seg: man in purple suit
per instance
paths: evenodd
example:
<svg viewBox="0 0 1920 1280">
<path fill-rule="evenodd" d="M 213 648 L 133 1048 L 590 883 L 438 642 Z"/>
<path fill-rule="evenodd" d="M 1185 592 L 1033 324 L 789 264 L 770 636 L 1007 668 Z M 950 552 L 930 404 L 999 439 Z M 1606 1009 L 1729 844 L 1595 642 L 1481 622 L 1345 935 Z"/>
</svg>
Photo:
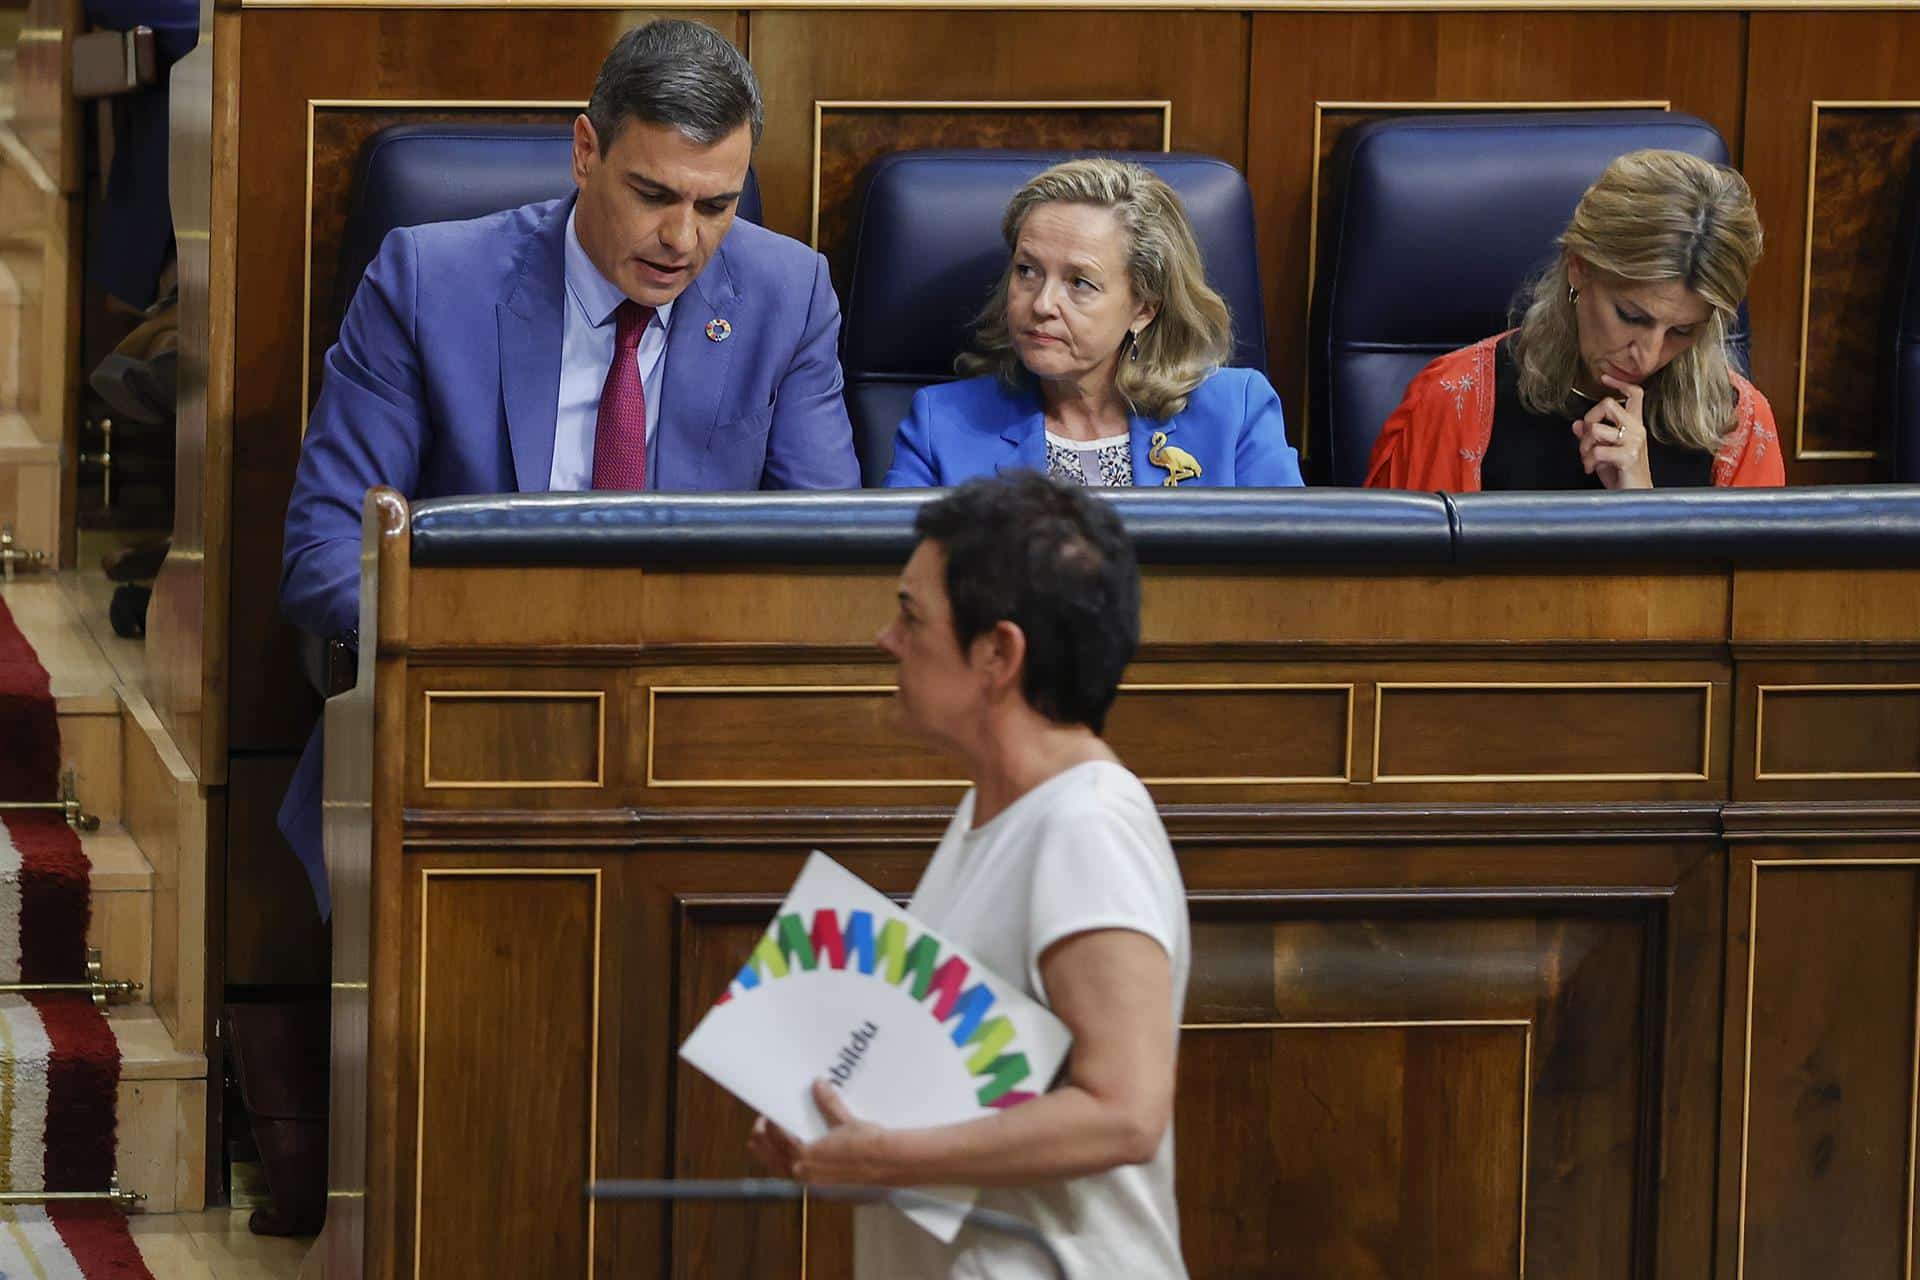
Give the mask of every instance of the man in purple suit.
<svg viewBox="0 0 1920 1280">
<path fill-rule="evenodd" d="M 572 140 L 577 195 L 466 221 L 396 229 L 388 235 L 348 307 L 305 438 L 286 523 L 280 602 L 290 621 L 323 638 L 344 635 L 357 627 L 361 505 L 367 488 L 386 483 L 413 497 L 557 490 L 854 488 L 860 484 L 836 351 L 840 316 L 823 257 L 795 241 L 734 218 L 764 117 L 760 90 L 747 60 L 724 38 L 697 23 L 664 19 L 626 33 L 608 55 Z M 307 869 L 324 912 L 327 896 L 319 845 L 320 754 L 315 733 L 280 812 L 281 826 Z"/>
</svg>

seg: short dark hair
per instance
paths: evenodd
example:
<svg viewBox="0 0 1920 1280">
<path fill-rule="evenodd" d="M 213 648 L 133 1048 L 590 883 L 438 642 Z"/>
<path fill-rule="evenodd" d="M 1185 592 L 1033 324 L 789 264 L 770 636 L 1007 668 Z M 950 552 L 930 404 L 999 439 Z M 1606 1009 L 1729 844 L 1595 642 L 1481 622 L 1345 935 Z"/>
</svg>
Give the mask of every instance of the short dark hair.
<svg viewBox="0 0 1920 1280">
<path fill-rule="evenodd" d="M 709 27 L 687 20 L 662 18 L 626 32 L 604 59 L 586 112 L 604 155 L 628 117 L 675 127 L 699 145 L 710 146 L 748 123 L 756 147 L 763 131 L 764 111 L 760 88 L 749 62 L 733 44 Z"/>
<path fill-rule="evenodd" d="M 1139 643 L 1140 591 L 1138 567 L 1132 542 L 1114 509 L 1079 486 L 1061 485 L 1031 471 L 973 480 L 921 508 L 915 520 L 915 534 L 940 546 L 946 555 L 945 581 L 957 640 L 963 649 L 1003 619 L 1018 624 L 1027 639 L 1022 691 L 1030 706 L 1057 724 L 1083 724 L 1101 733 L 1122 676 Z"/>
</svg>

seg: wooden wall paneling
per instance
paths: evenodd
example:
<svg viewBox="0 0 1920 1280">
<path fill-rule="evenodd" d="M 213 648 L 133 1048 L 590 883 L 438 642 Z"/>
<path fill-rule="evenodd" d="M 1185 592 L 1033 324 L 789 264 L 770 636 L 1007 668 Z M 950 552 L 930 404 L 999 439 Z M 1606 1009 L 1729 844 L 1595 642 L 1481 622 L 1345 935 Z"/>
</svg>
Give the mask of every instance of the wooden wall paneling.
<svg viewBox="0 0 1920 1280">
<path fill-rule="evenodd" d="M 1190 1027 L 1183 1034 L 1175 1138 L 1187 1148 L 1211 1153 L 1178 1167 L 1183 1242 L 1191 1274 L 1199 1276 L 1514 1275 L 1521 1271 L 1533 1034 L 1525 1018 L 1472 1022 L 1412 1020 L 1377 1025 Z"/>
<path fill-rule="evenodd" d="M 766 10 L 752 16 L 752 54 L 768 105 L 767 127 L 757 158 L 769 227 L 804 240 L 810 235 L 815 173 L 813 126 L 815 103 L 1171 103 L 1171 147 L 1213 154 L 1245 166 L 1247 17 L 1239 13 L 1129 13 L 1123 21 L 1092 12 L 910 12 Z M 842 259 L 840 195 L 861 165 L 879 151 L 929 145 L 1128 145 L 1161 148 L 1158 109 L 1091 108 L 1083 112 L 908 111 L 856 112 L 842 105 L 824 113 L 821 247 L 836 263 Z M 1098 57 L 1062 58 L 1059 50 L 1085 46 L 1092 25 L 1099 27 Z"/>
<path fill-rule="evenodd" d="M 1206 651 L 1301 656 L 1303 646 L 1332 645 L 1339 660 L 1351 657 L 1354 645 L 1457 649 L 1496 639 L 1505 650 L 1516 644 L 1601 645 L 1616 642 L 1678 644 L 1715 652 L 1724 641 L 1733 583 L 1725 572 L 1651 570 L 1634 574 L 1519 572 L 1406 574 L 1393 568 L 1365 571 L 1302 568 L 1285 573 L 1149 565 L 1142 574 L 1142 656 L 1203 646 Z M 422 569 L 410 611 L 416 644 L 431 651 L 468 654 L 522 643 L 567 649 L 574 660 L 617 661 L 622 649 L 662 654 L 679 645 L 750 644 L 770 662 L 798 652 L 856 661 L 878 657 L 873 638 L 893 614 L 898 566 L 761 569 Z M 1910 590 L 1890 602 L 1872 598 L 1877 583 L 1899 593 L 1902 571 L 1836 571 L 1831 589 L 1819 586 L 1827 572 L 1804 573 L 1810 591 L 1839 592 L 1854 583 L 1856 615 L 1872 609 L 1895 626 L 1905 610 L 1920 618 Z M 1805 618 L 1800 626 L 1829 626 L 1825 618 Z M 1757 595 L 1753 609 L 1771 608 Z"/>
<path fill-rule="evenodd" d="M 401 1113 L 413 1123 L 403 1137 L 402 1224 L 397 1255 L 403 1275 L 585 1276 L 602 1255 L 595 1247 L 596 1207 L 582 1192 L 597 1170 L 599 1150 L 612 1145 L 613 1109 L 601 1105 L 603 1091 L 613 1087 L 600 1015 L 619 1004 L 619 975 L 604 951 L 608 904 L 602 867 L 505 860 L 486 866 L 422 865 L 411 875 L 416 984 L 404 996 L 416 1033 Z"/>
<path fill-rule="evenodd" d="M 1737 654 L 1777 650 L 1781 656 L 1811 657 L 1810 653 L 1791 654 L 1788 647 L 1856 658 L 1910 656 L 1920 643 L 1920 595 L 1908 586 L 1905 572 L 1896 568 L 1831 567 L 1783 569 L 1737 569 L 1732 578 L 1731 637 Z"/>
<path fill-rule="evenodd" d="M 672 1207 L 672 1261 L 665 1273 L 673 1277 L 742 1276 L 803 1276 L 811 1270 L 802 1206 L 729 1205 L 682 1203 Z M 765 929 L 780 901 L 780 889 L 766 895 L 741 895 L 734 901 L 680 902 L 677 921 L 676 1014 L 672 1039 L 677 1044 L 685 1039 L 727 986 Z M 747 1142 L 755 1117 L 751 1110 L 692 1067 L 676 1061 L 671 1099 L 675 1135 L 670 1176 L 678 1178 L 732 1178 L 762 1174 L 748 1152 Z M 846 1274 L 845 1270 L 825 1270 L 822 1275 Z"/>
<path fill-rule="evenodd" d="M 1642 653 L 1617 645 L 1596 660 L 1568 661 L 1538 651 L 1516 670 L 1514 657 L 1428 660 L 1384 649 L 1369 662 L 1272 658 L 1209 663 L 1140 657 L 1129 669 L 1109 720 L 1107 739 L 1164 804 L 1259 804 L 1364 800 L 1442 803 L 1649 798 L 1706 801 L 1726 795 L 1733 706 L 1726 664 L 1678 650 Z M 624 693 L 624 759 L 604 791 L 514 799 L 530 808 L 592 807 L 620 803 L 658 810 L 747 805 L 949 804 L 965 786 L 952 761 L 898 726 L 891 664 L 823 661 L 713 665 L 636 665 Z M 437 809 L 502 803 L 479 792 L 415 787 L 412 803 Z M 518 678 L 444 666 L 467 682 L 512 686 Z M 574 671 L 565 678 L 582 690 L 602 678 Z"/>
<path fill-rule="evenodd" d="M 590 809 L 619 803 L 625 794 L 629 734 L 622 672 L 616 669 L 587 672 L 531 667 L 448 668 L 419 665 L 409 671 L 407 793 L 409 805 L 454 808 Z"/>
<path fill-rule="evenodd" d="M 1424 103 L 1498 110 L 1505 104 L 1566 104 L 1670 101 L 1674 109 L 1701 116 L 1720 130 L 1737 158 L 1742 148 L 1744 15 L 1728 12 L 1434 13 L 1392 12 L 1262 12 L 1253 14 L 1247 168 L 1259 219 L 1272 379 L 1281 394 L 1298 444 L 1307 406 L 1308 318 L 1317 190 L 1325 200 L 1326 184 L 1317 183 L 1330 130 L 1360 116 L 1419 110 Z"/>
<path fill-rule="evenodd" d="M 1371 896 L 1360 887 L 1388 872 L 1332 850 L 1298 849 L 1263 870 L 1270 886 L 1299 878 L 1321 887 L 1309 895 L 1201 889 L 1194 904 L 1196 965 L 1189 997 L 1178 1130 L 1183 1151 L 1210 1154 L 1181 1164 L 1184 1234 L 1194 1275 L 1310 1275 L 1515 1274 L 1524 1230 L 1529 1274 L 1630 1275 L 1643 1266 L 1679 1276 L 1705 1260 L 1708 1224 L 1703 1212 L 1654 1239 L 1655 1168 L 1665 1168 L 1667 1196 L 1686 1186 L 1703 1205 L 1712 1179 L 1713 1051 L 1688 1030 L 1715 995 L 1712 860 L 1704 846 L 1648 874 L 1675 883 L 1673 891 L 1563 897 L 1548 885 L 1565 875 L 1539 847 L 1501 852 L 1502 868 L 1489 871 L 1480 848 L 1417 851 L 1416 890 Z M 1493 1089 L 1508 1053 L 1527 1055 L 1526 1091 L 1518 1096 Z M 1216 854 L 1182 851 L 1191 887 Z M 1679 966 L 1706 951 L 1705 985 Z M 1485 890 L 1442 887 L 1466 870 Z M 1417 1064 L 1430 1052 L 1450 1068 L 1427 1074 Z M 1529 1168 L 1526 1193 L 1504 1169 Z M 1464 1122 L 1450 1137 L 1430 1126 Z M 1511 896 L 1492 885 L 1529 884 Z"/>
<path fill-rule="evenodd" d="M 1768 251 L 1755 274 L 1752 291 L 1755 378 L 1771 398 L 1788 454 L 1788 478 L 1795 483 L 1855 482 L 1891 478 L 1881 410 L 1875 398 L 1883 323 L 1881 290 L 1894 284 L 1886 270 L 1886 233 L 1897 214 L 1911 166 L 1915 103 L 1920 101 L 1920 28 L 1905 13 L 1755 12 L 1750 20 L 1745 169 L 1768 232 Z"/>
<path fill-rule="evenodd" d="M 442 104 L 421 111 L 462 111 L 494 103 L 508 119 L 527 110 L 523 104 L 579 102 L 589 93 L 601 60 L 620 33 L 654 15 L 640 10 L 495 10 L 449 15 L 428 10 L 325 10 L 250 11 L 239 79 L 247 107 L 236 150 L 248 197 L 237 226 L 241 257 L 245 262 L 293 264 L 290 269 L 246 271 L 236 283 L 232 589 L 231 733 L 236 748 L 293 750 L 300 747 L 315 710 L 296 664 L 292 630 L 278 617 L 277 592 L 284 514 L 299 446 L 304 328 L 309 309 L 303 263 L 309 230 L 306 139 L 311 102 Z M 745 45 L 744 20 L 736 11 L 716 10 L 698 15 Z M 338 145 L 364 123 L 341 118 L 320 131 L 319 140 Z M 350 183 L 351 163 L 330 151 L 316 172 Z M 315 200 L 344 200 L 340 190 L 315 192 Z"/>
<path fill-rule="evenodd" d="M 1920 145 L 1920 104 L 1814 102 L 1805 249 L 1805 293 L 1795 433 L 1788 441 L 1794 457 L 1803 461 L 1872 462 L 1890 451 L 1891 422 L 1887 411 L 1891 354 L 1888 325 L 1889 292 L 1906 287 L 1895 262 L 1900 223 Z M 1875 478 L 1892 478 L 1889 467 L 1874 467 Z"/>
<path fill-rule="evenodd" d="M 1741 802 L 1793 802 L 1855 800 L 1898 802 L 1920 794 L 1920 651 L 1905 660 L 1801 662 L 1758 660 L 1740 662 L 1734 741 L 1733 796 Z"/>
<path fill-rule="evenodd" d="M 85 180 L 82 170 L 82 106 L 71 94 L 71 41 L 88 26 L 80 0 L 27 0 L 15 48 L 13 111 L 9 125 L 48 177 L 67 195 L 80 194 Z"/>
<path fill-rule="evenodd" d="M 1915 1105 L 1920 1093 L 1920 1043 L 1916 1038 L 1916 1000 L 1920 998 L 1920 849 L 1911 838 L 1849 840 L 1845 816 L 1809 814 L 1800 821 L 1811 829 L 1794 838 L 1733 830 L 1741 820 L 1730 811 L 1729 830 L 1739 838 L 1730 892 L 1717 1274 L 1722 1280 L 1754 1280 L 1814 1274 L 1899 1277 L 1910 1273 L 1914 1246 Z"/>
<path fill-rule="evenodd" d="M 407 704 L 406 599 L 411 560 L 406 504 L 389 489 L 370 493 L 363 518 L 362 563 L 374 608 L 361 624 L 366 664 L 355 686 L 327 703 L 324 833 L 334 911 L 330 922 L 333 964 L 327 1220 L 313 1256 L 327 1280 L 396 1280 L 401 1274 L 399 1228 L 402 1211 L 405 1061 L 419 1033 L 406 1019 L 410 942 L 418 933 L 403 853 L 403 785 Z"/>
<path fill-rule="evenodd" d="M 319 915 L 308 877 L 277 827 L 277 811 L 298 757 L 280 754 L 236 758 L 230 765 L 226 840 L 225 901 L 234 905 L 216 925 L 224 930 L 224 982 L 239 985 L 325 984 L 330 970 L 329 929 Z"/>
<path fill-rule="evenodd" d="M 170 199 L 175 228 L 180 295 L 179 372 L 175 434 L 175 504 L 168 556 L 155 581 L 147 615 L 147 690 L 155 711 L 196 775 L 208 786 L 226 781 L 229 632 L 233 579 L 228 558 L 232 511 L 233 402 L 236 362 L 237 227 L 240 183 L 239 118 L 241 23 L 238 13 L 220 12 L 203 19 L 200 44 L 171 69 Z M 276 578 L 251 584 L 251 597 L 270 599 Z M 261 640 L 261 616 L 254 616 L 255 629 L 237 647 L 242 653 Z"/>
<path fill-rule="evenodd" d="M 1684 1032 L 1716 994 L 1715 888 L 1707 850 L 1641 845 L 1608 869 L 1637 884 L 1564 892 L 1551 886 L 1587 877 L 1595 863 L 1572 846 L 1435 847 L 1402 829 L 1418 848 L 1420 892 L 1368 892 L 1386 871 L 1356 850 L 1295 850 L 1283 861 L 1255 856 L 1259 844 L 1182 846 L 1190 882 L 1249 886 L 1199 889 L 1178 1119 L 1184 1240 L 1194 1275 L 1513 1274 L 1526 1221 L 1528 1268 L 1543 1275 L 1631 1275 L 1652 1262 L 1655 1169 L 1704 1204 L 1711 1182 L 1713 1043 Z M 808 1274 L 844 1274 L 848 1241 L 844 1214 L 683 1206 L 673 1210 L 672 1274 L 795 1275 L 795 1253 L 804 1247 Z M 761 930 L 791 868 L 758 857 L 711 865 L 697 882 L 735 890 L 678 895 L 675 1042 L 691 1030 Z M 673 1174 L 684 1177 L 740 1176 L 750 1114 L 696 1072 L 675 1067 Z M 1687 1241 L 1678 1226 L 1659 1240 L 1664 1275 L 1675 1256 L 1704 1259 L 1703 1213 Z M 900 890 L 913 881 L 896 866 L 877 883 Z M 1704 984 L 1681 967 L 1705 950 Z"/>
<path fill-rule="evenodd" d="M 858 227 L 859 178 L 869 162 L 890 152 L 931 147 L 1013 147 L 1025 149 L 1100 149 L 1146 151 L 1167 151 L 1172 131 L 1172 103 L 1027 103 L 1007 106 L 910 102 L 816 102 L 815 106 L 814 189 L 810 206 L 808 242 L 828 252 L 833 281 L 845 300 L 852 278 L 853 237 Z"/>
</svg>

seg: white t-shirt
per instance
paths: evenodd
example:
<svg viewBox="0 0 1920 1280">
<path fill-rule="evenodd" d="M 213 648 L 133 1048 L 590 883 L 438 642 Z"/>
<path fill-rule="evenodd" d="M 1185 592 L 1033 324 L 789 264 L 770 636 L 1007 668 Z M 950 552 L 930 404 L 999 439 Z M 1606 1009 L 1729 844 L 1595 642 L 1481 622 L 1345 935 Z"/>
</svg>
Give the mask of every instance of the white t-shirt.
<svg viewBox="0 0 1920 1280">
<path fill-rule="evenodd" d="M 1088 930 L 1125 929 L 1146 934 L 1167 950 L 1172 968 L 1171 1022 L 1177 1033 L 1191 964 L 1185 889 L 1164 827 L 1146 788 L 1125 768 L 1103 761 L 1075 765 L 1034 788 L 981 828 L 973 828 L 974 792 L 963 798 L 912 898 L 910 911 L 1001 977 L 1043 1003 L 1047 1001 L 1038 966 L 1041 955 L 1056 942 Z M 1153 1160 L 1084 1178 L 1020 1189 L 984 1189 L 977 1204 L 1012 1214 L 1036 1226 L 1058 1249 L 1073 1276 L 1104 1280 L 1184 1278 L 1174 1191 L 1174 1140 L 1171 1123 Z M 1053 1272 L 1029 1244 L 969 1225 L 947 1246 L 891 1208 L 867 1207 L 856 1211 L 856 1276 L 864 1280 L 1051 1280 Z"/>
</svg>

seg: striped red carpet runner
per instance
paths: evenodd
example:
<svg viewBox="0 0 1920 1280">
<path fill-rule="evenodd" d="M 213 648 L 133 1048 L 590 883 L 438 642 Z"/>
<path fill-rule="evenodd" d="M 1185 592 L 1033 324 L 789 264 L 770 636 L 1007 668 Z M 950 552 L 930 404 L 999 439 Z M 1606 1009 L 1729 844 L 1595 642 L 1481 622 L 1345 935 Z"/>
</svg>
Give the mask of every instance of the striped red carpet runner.
<svg viewBox="0 0 1920 1280">
<path fill-rule="evenodd" d="M 83 994 L 0 994 L 0 1191 L 103 1190 L 114 1172 L 116 1105 L 120 1063 L 114 1037 L 104 1017 Z M 90 904 L 87 861 L 76 834 L 56 811 L 12 811 L 0 816 L 0 983 L 83 980 Z M 81 1280 L 152 1280 L 117 1208 L 77 1204 L 53 1209 L 0 1205 L 0 1280 L 29 1276 Z M 46 671 L 0 600 L 0 800 L 57 800 L 60 759 L 57 715 Z"/>
</svg>

